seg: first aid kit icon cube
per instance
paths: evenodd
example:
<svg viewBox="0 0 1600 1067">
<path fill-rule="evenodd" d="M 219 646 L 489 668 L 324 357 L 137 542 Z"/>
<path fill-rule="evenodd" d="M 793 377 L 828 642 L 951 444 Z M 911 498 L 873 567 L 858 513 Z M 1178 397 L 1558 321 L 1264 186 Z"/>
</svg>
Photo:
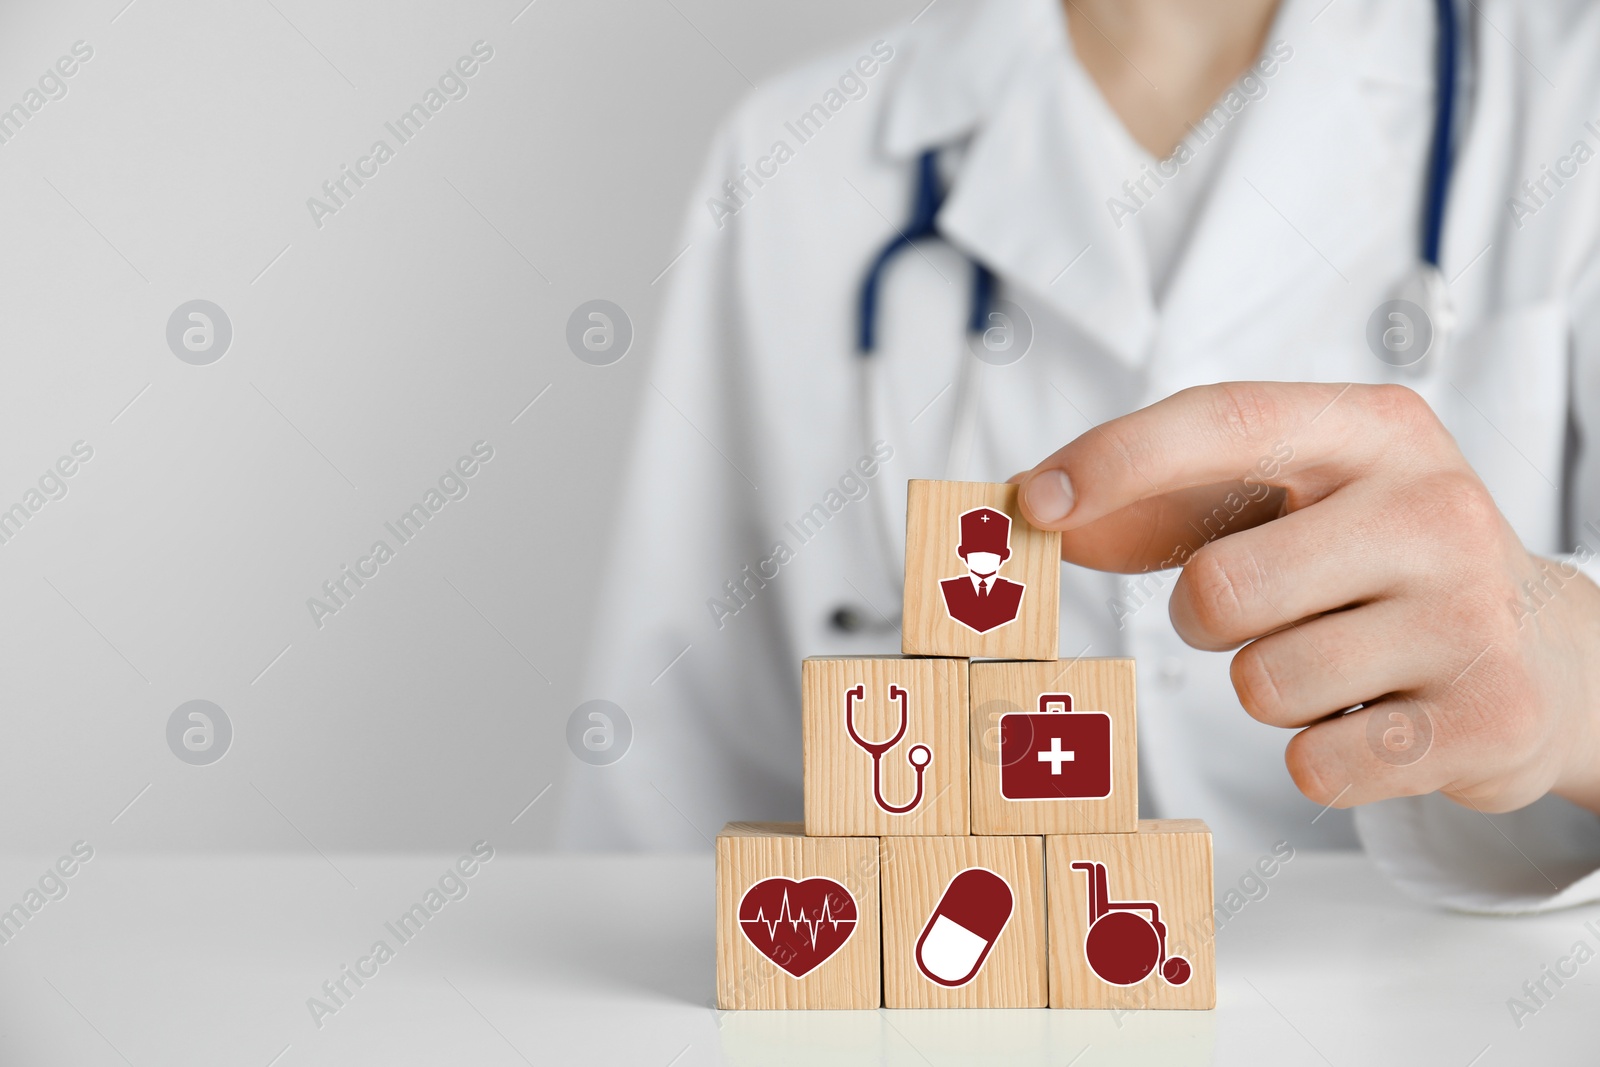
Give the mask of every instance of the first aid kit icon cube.
<svg viewBox="0 0 1600 1067">
<path fill-rule="evenodd" d="M 971 739 L 971 825 L 974 834 L 1132 833 L 1138 821 L 1137 744 L 1134 661 L 1130 659 L 1079 659 L 1042 662 L 975 662 L 969 667 Z"/>
</svg>

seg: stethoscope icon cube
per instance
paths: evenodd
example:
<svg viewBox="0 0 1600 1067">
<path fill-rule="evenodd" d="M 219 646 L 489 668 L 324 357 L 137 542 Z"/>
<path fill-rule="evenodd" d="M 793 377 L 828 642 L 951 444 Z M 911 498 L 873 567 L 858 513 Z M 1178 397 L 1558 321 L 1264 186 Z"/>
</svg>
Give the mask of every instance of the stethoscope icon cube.
<svg viewBox="0 0 1600 1067">
<path fill-rule="evenodd" d="M 970 832 L 968 665 L 964 660 L 890 657 L 820 657 L 805 660 L 802 669 L 802 716 L 804 739 L 805 820 L 808 834 L 820 836 L 964 835 Z"/>
</svg>

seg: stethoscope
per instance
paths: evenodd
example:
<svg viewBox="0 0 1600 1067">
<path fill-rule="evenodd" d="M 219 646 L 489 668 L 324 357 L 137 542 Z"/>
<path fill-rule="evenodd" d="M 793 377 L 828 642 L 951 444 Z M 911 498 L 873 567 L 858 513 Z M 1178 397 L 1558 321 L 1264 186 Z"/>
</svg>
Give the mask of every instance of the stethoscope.
<svg viewBox="0 0 1600 1067">
<path fill-rule="evenodd" d="M 1439 365 L 1456 324 L 1455 306 L 1449 292 L 1449 283 L 1440 266 L 1440 250 L 1449 186 L 1458 81 L 1459 33 L 1454 0 L 1436 0 L 1438 31 L 1436 63 L 1436 104 L 1427 171 L 1419 264 L 1397 294 L 1421 307 L 1431 323 L 1431 343 L 1413 362 L 1404 365 L 1408 374 L 1419 375 Z"/>
<path fill-rule="evenodd" d="M 882 794 L 881 758 L 902 739 L 908 728 L 908 694 L 905 689 L 891 684 L 888 691 L 890 700 L 899 704 L 899 728 L 889 740 L 879 743 L 869 742 L 861 737 L 854 725 L 855 702 L 865 699 L 865 686 L 859 684 L 846 693 L 846 722 L 848 734 L 853 742 L 871 755 L 873 762 L 873 780 L 874 798 L 880 807 L 891 814 L 903 814 L 917 807 L 923 798 L 925 772 L 932 759 L 932 752 L 926 745 L 919 743 L 912 746 L 907 754 L 907 761 L 915 771 L 916 781 L 915 796 L 908 804 L 898 806 L 889 804 Z"/>
<path fill-rule="evenodd" d="M 1435 0 L 1438 28 L 1436 63 L 1436 103 L 1426 175 L 1419 262 L 1395 295 L 1420 307 L 1431 324 L 1429 347 L 1402 370 L 1413 377 L 1439 365 L 1455 323 L 1455 311 L 1439 256 L 1449 184 L 1458 73 L 1459 34 L 1454 0 Z M 939 146 L 924 151 L 917 161 L 911 219 L 872 259 L 861 286 L 858 305 L 857 348 L 863 375 L 865 438 L 869 445 L 880 438 L 879 428 L 885 424 L 881 374 L 876 356 L 881 288 L 885 272 L 897 255 L 923 239 L 944 240 L 935 222 L 947 192 L 938 178 Z M 956 414 L 946 478 L 955 478 L 970 451 L 977 424 L 973 358 L 962 359 L 956 395 Z M 970 336 L 983 334 L 994 313 L 996 278 L 985 265 L 968 255 L 973 271 L 969 317 L 965 328 Z M 895 629 L 894 622 L 876 620 L 869 614 L 843 604 L 830 614 L 830 625 L 840 633 L 879 632 Z M 898 560 L 887 494 L 878 492 L 878 532 L 887 561 Z"/>
</svg>

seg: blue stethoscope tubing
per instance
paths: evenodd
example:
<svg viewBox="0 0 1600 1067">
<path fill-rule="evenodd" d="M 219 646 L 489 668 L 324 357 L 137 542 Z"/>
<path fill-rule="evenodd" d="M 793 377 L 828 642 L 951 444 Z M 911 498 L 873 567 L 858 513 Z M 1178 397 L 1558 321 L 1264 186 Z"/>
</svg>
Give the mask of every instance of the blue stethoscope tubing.
<svg viewBox="0 0 1600 1067">
<path fill-rule="evenodd" d="M 1458 75 L 1459 30 L 1453 0 L 1436 0 L 1438 26 L 1435 117 L 1428 170 L 1421 253 L 1422 261 L 1435 269 L 1440 267 L 1440 248 L 1449 183 L 1454 132 L 1456 87 Z"/>
<path fill-rule="evenodd" d="M 884 273 L 896 255 L 923 239 L 943 240 L 936 227 L 936 218 L 945 198 L 945 193 L 937 174 L 938 148 L 924 151 L 917 162 L 917 181 L 911 217 L 906 226 L 882 248 L 871 264 L 862 285 L 859 298 L 857 343 L 859 355 L 869 359 L 876 349 L 879 296 Z M 969 256 L 973 271 L 971 306 L 967 327 L 968 333 L 981 333 L 985 328 L 995 286 L 994 274 L 975 258 Z"/>
<path fill-rule="evenodd" d="M 1423 307 L 1431 325 L 1430 346 L 1409 369 L 1411 374 L 1423 373 L 1442 364 L 1443 354 L 1455 326 L 1455 309 L 1441 265 L 1440 253 L 1450 181 L 1454 143 L 1459 76 L 1460 32 L 1454 0 L 1436 0 L 1437 22 L 1435 115 L 1426 180 L 1421 255 L 1417 272 L 1400 294 Z"/>
</svg>

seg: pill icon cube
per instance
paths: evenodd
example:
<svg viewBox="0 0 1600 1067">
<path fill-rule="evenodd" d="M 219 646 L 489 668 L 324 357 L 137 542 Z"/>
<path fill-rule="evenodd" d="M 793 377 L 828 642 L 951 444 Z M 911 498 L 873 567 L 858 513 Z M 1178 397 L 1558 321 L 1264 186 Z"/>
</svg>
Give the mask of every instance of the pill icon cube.
<svg viewBox="0 0 1600 1067">
<path fill-rule="evenodd" d="M 1049 999 L 1045 961 L 1045 897 L 1042 838 L 1027 836 L 983 837 L 899 837 L 880 838 L 880 873 L 885 1005 L 892 1008 L 1043 1007 Z"/>
<path fill-rule="evenodd" d="M 984 868 L 975 867 L 964 870 L 950 882 L 923 931 L 916 948 L 917 966 L 926 977 L 946 987 L 959 988 L 976 977 L 994 944 L 1007 925 L 1013 909 L 1014 896 L 1009 885 L 1002 877 Z"/>
</svg>

